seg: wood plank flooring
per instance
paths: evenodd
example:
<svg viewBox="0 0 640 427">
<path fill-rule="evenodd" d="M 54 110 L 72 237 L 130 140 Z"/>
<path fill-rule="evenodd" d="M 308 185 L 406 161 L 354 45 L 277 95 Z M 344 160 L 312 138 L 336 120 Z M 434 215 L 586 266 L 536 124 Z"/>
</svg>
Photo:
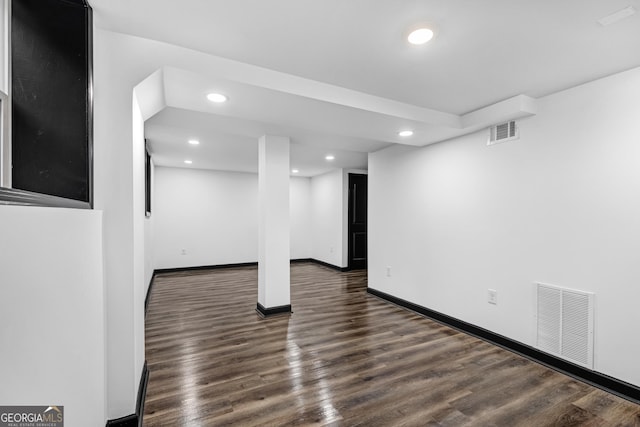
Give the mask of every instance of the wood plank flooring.
<svg viewBox="0 0 640 427">
<path fill-rule="evenodd" d="M 507 351 L 366 294 L 366 271 L 341 273 L 309 262 L 291 265 L 293 315 L 262 319 L 255 311 L 257 299 L 257 268 L 248 267 L 161 274 L 155 280 L 146 321 L 146 357 L 150 371 L 144 418 L 144 426 L 533 426 L 640 426 L 640 406 L 570 378 Z"/>
</svg>

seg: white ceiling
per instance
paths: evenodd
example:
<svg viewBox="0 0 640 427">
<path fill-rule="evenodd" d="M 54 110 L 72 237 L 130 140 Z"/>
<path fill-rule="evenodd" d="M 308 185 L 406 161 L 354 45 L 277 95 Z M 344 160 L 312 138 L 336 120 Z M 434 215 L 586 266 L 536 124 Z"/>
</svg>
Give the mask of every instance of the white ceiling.
<svg viewBox="0 0 640 427">
<path fill-rule="evenodd" d="M 640 65 L 640 13 L 604 28 L 596 20 L 630 5 L 640 10 L 640 0 L 321 0 L 179 0 L 91 0 L 97 27 L 170 43 L 243 63 L 251 69 L 252 78 L 189 72 L 170 67 L 163 70 L 165 109 L 147 121 L 146 132 L 157 164 L 181 165 L 185 155 L 197 156 L 193 166 L 228 170 L 255 171 L 257 167 L 257 138 L 264 133 L 292 136 L 292 166 L 300 169 L 302 175 L 311 176 L 334 167 L 366 167 L 366 154 L 393 143 L 428 144 L 480 129 L 501 120 L 535 114 L 535 98 Z M 409 46 L 404 40 L 410 27 L 427 22 L 436 32 L 436 37 L 426 46 Z M 223 90 L 231 99 L 222 106 L 211 106 L 202 95 L 214 89 Z M 415 137 L 402 141 L 395 133 L 402 128 L 415 129 Z M 188 135 L 202 140 L 196 151 L 184 142 Z M 327 165 L 324 154 L 333 150 L 337 160 Z"/>
<path fill-rule="evenodd" d="M 292 129 L 288 132 L 269 132 L 267 127 L 254 122 L 245 122 L 239 119 L 169 107 L 164 109 L 146 122 L 145 133 L 147 140 L 153 143 L 154 162 L 158 165 L 174 167 L 185 167 L 184 159 L 193 160 L 196 168 L 256 173 L 258 165 L 258 137 L 264 134 L 285 134 L 291 137 L 290 155 L 292 168 L 298 168 L 300 176 L 313 176 L 328 172 L 334 168 L 367 169 L 367 152 L 359 140 L 342 137 L 326 136 Z M 191 139 L 196 139 L 201 143 L 195 147 L 185 142 Z M 324 159 L 328 154 L 335 155 L 335 160 L 329 163 Z M 234 129 L 249 131 L 251 135 L 239 135 Z M 331 140 L 331 146 L 323 143 Z M 351 149 L 340 148 L 341 144 Z M 297 143 L 303 139 L 305 144 Z"/>
</svg>

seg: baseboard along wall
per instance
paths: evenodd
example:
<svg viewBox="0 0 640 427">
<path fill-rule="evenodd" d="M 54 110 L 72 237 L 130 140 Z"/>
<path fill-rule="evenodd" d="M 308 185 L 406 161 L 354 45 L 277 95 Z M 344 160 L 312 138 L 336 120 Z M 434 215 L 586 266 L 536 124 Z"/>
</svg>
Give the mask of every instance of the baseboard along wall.
<svg viewBox="0 0 640 427">
<path fill-rule="evenodd" d="M 635 403 L 640 404 L 640 387 L 589 369 L 585 368 L 539 350 L 533 347 L 447 315 L 369 287 L 366 292 L 385 301 L 420 314 L 435 321 L 463 332 L 515 353 L 588 384 L 599 388 Z"/>
</svg>

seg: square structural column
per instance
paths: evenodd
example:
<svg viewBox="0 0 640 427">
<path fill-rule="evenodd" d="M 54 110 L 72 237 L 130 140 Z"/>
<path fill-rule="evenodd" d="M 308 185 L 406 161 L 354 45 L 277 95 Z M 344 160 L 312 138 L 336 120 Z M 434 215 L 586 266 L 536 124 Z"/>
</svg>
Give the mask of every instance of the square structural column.
<svg viewBox="0 0 640 427">
<path fill-rule="evenodd" d="M 289 162 L 290 141 L 288 137 L 266 135 L 259 138 L 259 242 L 258 265 L 258 296 L 257 311 L 264 316 L 291 312 L 290 295 L 290 224 L 289 201 Z"/>
</svg>

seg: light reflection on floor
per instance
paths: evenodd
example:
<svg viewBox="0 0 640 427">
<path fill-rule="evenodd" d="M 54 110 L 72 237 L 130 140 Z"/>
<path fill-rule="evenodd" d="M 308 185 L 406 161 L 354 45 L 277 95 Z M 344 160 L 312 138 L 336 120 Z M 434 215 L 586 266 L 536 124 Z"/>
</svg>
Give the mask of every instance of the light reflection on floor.
<svg viewBox="0 0 640 427">
<path fill-rule="evenodd" d="M 310 371 L 314 378 L 304 378 L 308 373 L 303 370 L 303 360 L 302 351 L 298 345 L 293 340 L 293 334 L 290 330 L 287 335 L 286 352 L 286 358 L 288 361 L 290 382 L 294 391 L 303 389 L 305 380 L 308 385 L 313 379 L 313 387 L 317 387 L 317 393 L 312 394 L 318 398 L 313 402 L 306 402 L 302 393 L 295 393 L 296 404 L 299 414 L 303 415 L 306 409 L 317 405 L 321 408 L 319 415 L 323 418 L 318 422 L 328 423 L 336 421 L 341 419 L 340 413 L 335 407 L 333 403 L 333 394 L 329 384 L 324 377 L 328 373 L 322 368 L 314 369 Z"/>
</svg>

